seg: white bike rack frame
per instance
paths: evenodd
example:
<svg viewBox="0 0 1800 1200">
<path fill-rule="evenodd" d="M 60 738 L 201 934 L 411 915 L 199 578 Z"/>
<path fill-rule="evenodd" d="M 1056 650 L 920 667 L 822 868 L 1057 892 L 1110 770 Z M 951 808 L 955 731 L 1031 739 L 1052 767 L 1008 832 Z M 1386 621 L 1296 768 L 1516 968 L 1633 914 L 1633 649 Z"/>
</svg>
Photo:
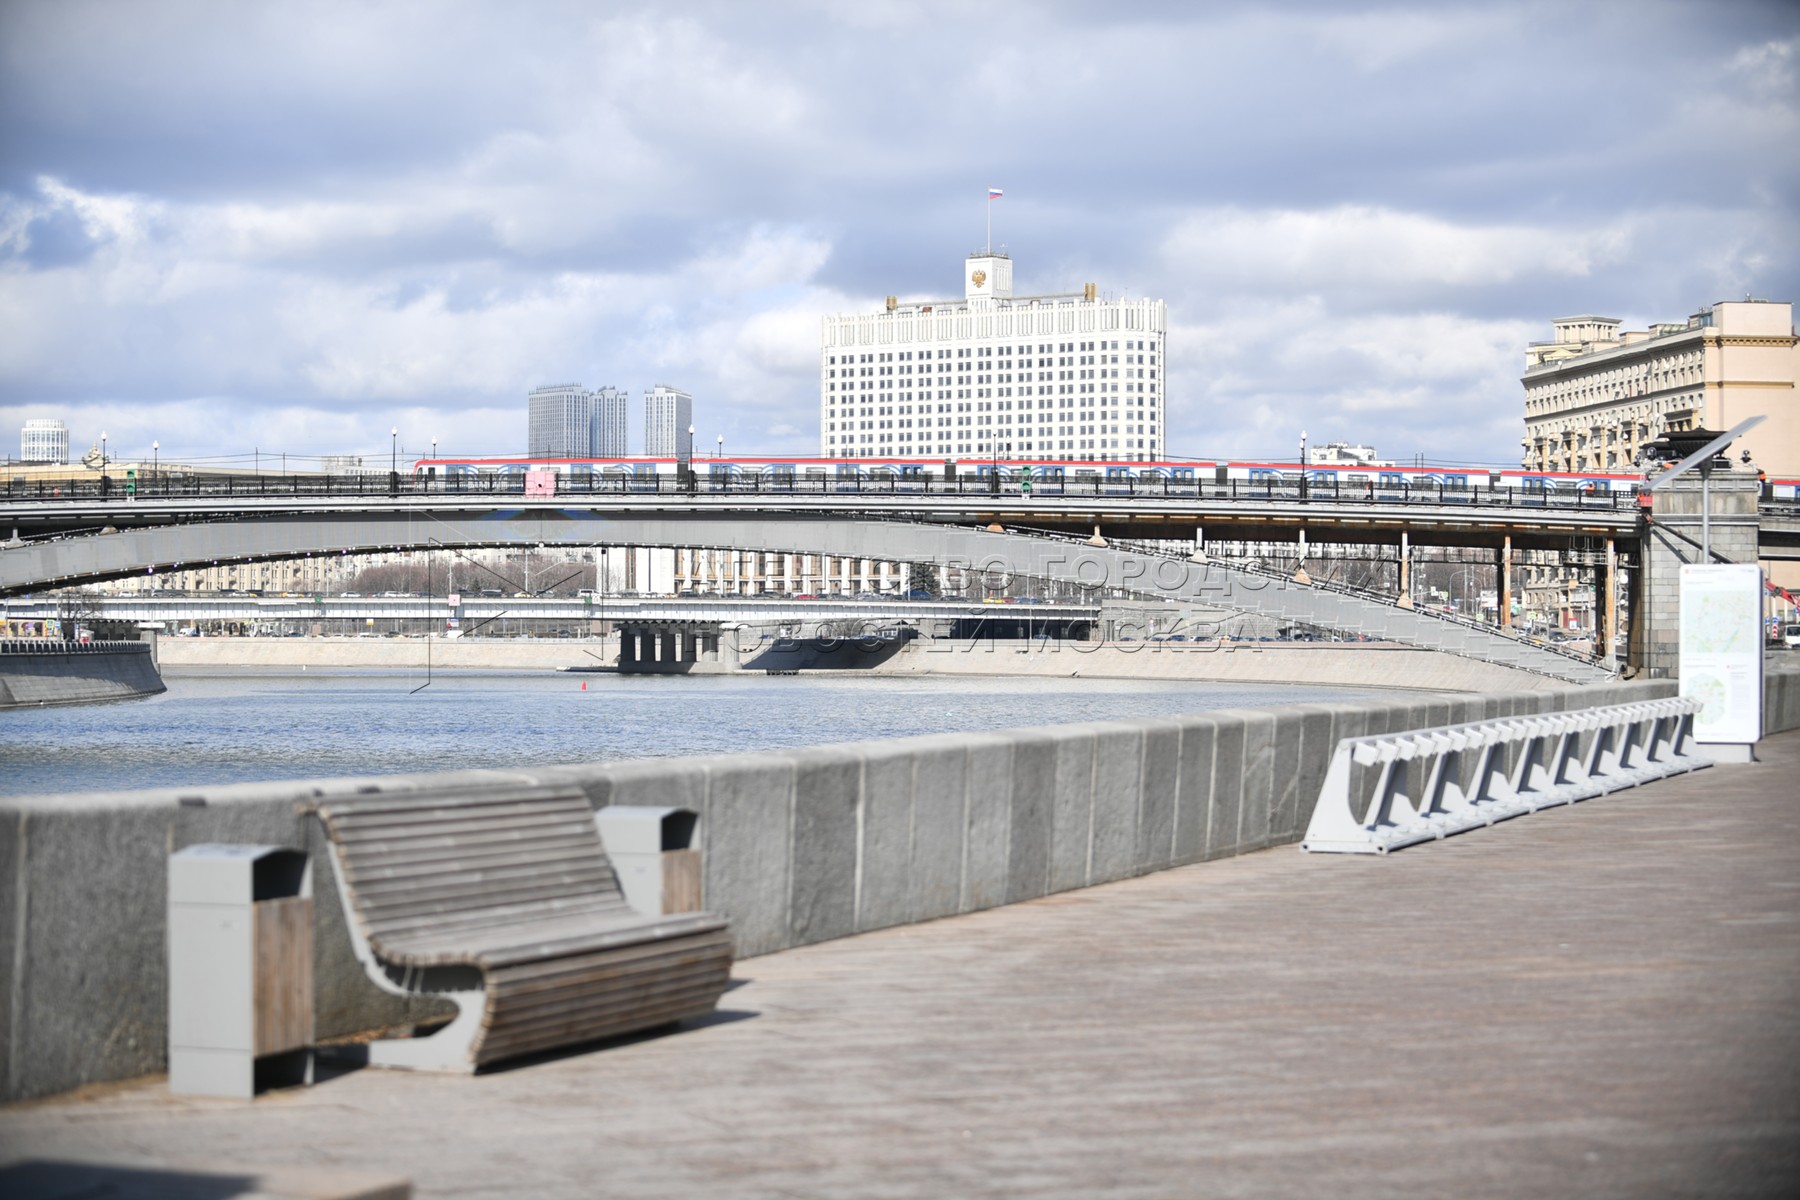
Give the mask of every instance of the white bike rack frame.
<svg viewBox="0 0 1800 1200">
<path fill-rule="evenodd" d="M 1310 852 L 1381 854 L 1553 806 L 1567 804 L 1712 765 L 1695 752 L 1691 722 L 1700 702 L 1690 698 L 1673 698 L 1615 706 L 1488 721 L 1344 740 L 1338 744 L 1301 848 Z M 1355 766 L 1378 768 L 1364 816 L 1357 817 L 1351 787 Z M 1406 793 L 1410 762 L 1420 759 L 1423 782 L 1416 799 Z M 1505 766 L 1512 747 L 1518 752 L 1510 773 Z"/>
</svg>

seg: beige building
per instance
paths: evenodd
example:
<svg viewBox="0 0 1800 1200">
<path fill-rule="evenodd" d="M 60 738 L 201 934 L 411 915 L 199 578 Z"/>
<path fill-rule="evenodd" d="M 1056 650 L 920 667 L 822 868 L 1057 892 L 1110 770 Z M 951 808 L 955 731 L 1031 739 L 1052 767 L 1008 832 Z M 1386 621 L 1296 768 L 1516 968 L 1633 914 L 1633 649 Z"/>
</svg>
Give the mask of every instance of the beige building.
<svg viewBox="0 0 1800 1200">
<path fill-rule="evenodd" d="M 1531 469 L 1574 472 L 1629 472 L 1642 446 L 1666 432 L 1703 428 L 1721 431 L 1757 414 L 1768 419 L 1737 444 L 1774 478 L 1800 477 L 1800 399 L 1795 393 L 1800 376 L 1800 345 L 1795 336 L 1791 303 L 1749 300 L 1713 304 L 1680 323 L 1658 323 L 1643 331 L 1621 331 L 1619 319 L 1591 315 L 1554 320 L 1554 341 L 1531 344 L 1526 350 L 1524 466 Z"/>
</svg>

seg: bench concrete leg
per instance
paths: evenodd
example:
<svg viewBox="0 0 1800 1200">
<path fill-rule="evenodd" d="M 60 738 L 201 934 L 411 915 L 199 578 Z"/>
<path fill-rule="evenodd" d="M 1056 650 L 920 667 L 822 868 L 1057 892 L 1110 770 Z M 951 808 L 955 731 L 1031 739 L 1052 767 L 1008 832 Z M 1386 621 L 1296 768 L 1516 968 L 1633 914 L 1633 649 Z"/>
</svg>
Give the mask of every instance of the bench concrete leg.
<svg viewBox="0 0 1800 1200">
<path fill-rule="evenodd" d="M 425 1037 L 378 1040 L 368 1045 L 368 1065 L 404 1069 L 468 1073 L 473 1073 L 476 1067 L 471 1050 L 475 1035 L 480 1026 L 486 1003 L 485 991 L 438 993 L 438 995 L 457 1004 L 458 1014 L 448 1025 Z"/>
</svg>

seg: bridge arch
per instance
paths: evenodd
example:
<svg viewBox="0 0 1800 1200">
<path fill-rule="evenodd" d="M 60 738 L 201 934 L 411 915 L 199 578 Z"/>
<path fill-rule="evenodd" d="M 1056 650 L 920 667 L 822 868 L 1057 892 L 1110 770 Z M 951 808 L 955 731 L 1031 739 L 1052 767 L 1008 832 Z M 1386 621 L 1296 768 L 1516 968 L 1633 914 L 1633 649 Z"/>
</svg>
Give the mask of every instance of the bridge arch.
<svg viewBox="0 0 1800 1200">
<path fill-rule="evenodd" d="M 1195 602 L 1291 620 L 1487 661 L 1574 682 L 1604 682 L 1613 676 L 1602 666 L 1477 625 L 1406 609 L 1376 596 L 1316 586 L 1214 562 L 1041 534 L 938 522 L 832 515 L 695 512 L 609 513 L 588 508 L 540 508 L 457 512 L 359 511 L 272 514 L 256 520 L 204 522 L 105 532 L 0 548 L 0 592 L 100 581 L 230 561 L 255 561 L 401 549 L 607 546 L 709 548 L 920 562 L 1042 578 Z"/>
</svg>

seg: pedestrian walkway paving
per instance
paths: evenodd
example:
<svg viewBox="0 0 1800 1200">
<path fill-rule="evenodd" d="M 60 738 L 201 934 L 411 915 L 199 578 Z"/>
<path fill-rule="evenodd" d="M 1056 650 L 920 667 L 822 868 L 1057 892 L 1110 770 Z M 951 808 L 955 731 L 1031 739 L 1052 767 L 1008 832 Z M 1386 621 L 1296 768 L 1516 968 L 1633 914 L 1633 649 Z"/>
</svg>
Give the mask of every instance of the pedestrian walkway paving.
<svg viewBox="0 0 1800 1200">
<path fill-rule="evenodd" d="M 1800 1195 L 1800 732 L 1764 741 L 1759 765 L 1720 767 L 1381 857 L 1307 856 L 1292 847 L 740 962 L 718 1017 L 702 1025 L 470 1078 L 362 1071 L 248 1103 L 171 1097 L 158 1079 L 0 1110 L 0 1164 L 26 1158 L 210 1166 L 224 1173 L 295 1166 L 411 1177 L 420 1196 L 671 1197 L 1611 1197 Z"/>
</svg>

